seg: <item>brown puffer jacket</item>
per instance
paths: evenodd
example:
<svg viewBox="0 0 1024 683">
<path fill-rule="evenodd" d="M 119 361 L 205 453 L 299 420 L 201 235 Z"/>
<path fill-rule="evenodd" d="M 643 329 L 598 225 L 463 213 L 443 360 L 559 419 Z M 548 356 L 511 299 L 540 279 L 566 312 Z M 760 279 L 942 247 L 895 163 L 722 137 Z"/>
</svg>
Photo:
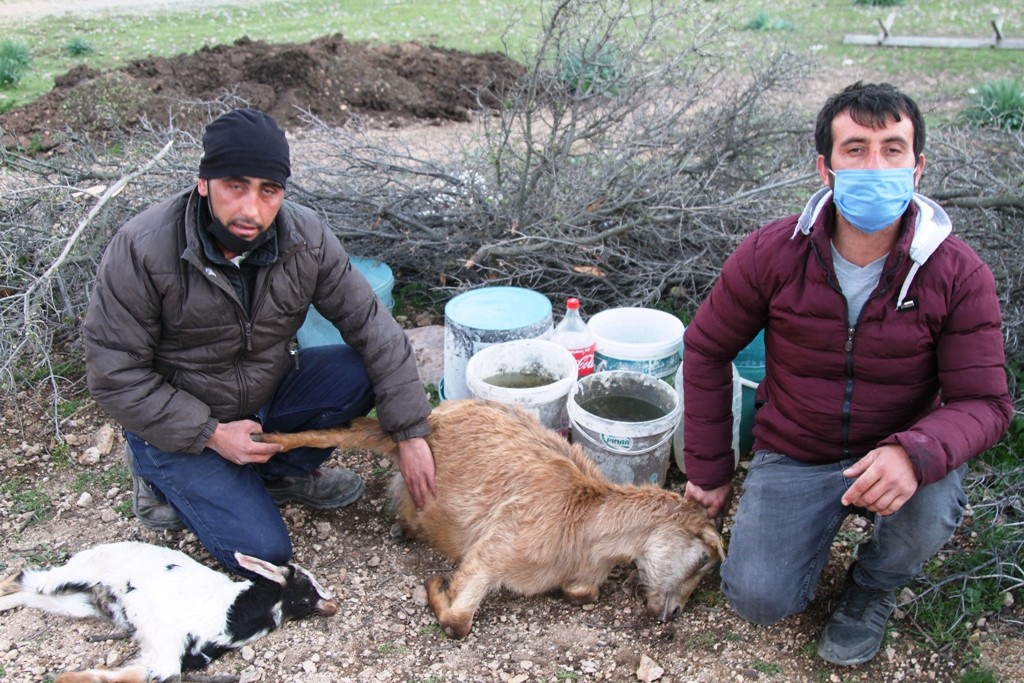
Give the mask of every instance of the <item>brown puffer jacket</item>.
<svg viewBox="0 0 1024 683">
<path fill-rule="evenodd" d="M 218 423 L 248 418 L 271 397 L 292 360 L 288 348 L 311 303 L 338 327 L 346 341 L 361 354 L 374 388 L 381 426 L 397 440 L 428 435 L 429 402 L 420 382 L 413 351 L 405 335 L 362 274 L 354 268 L 336 236 L 308 209 L 285 200 L 277 217 L 278 259 L 257 274 L 250 316 L 242 306 L 231 283 L 204 256 L 196 222 L 198 193 L 192 189 L 150 208 L 132 219 L 113 237 L 104 255 L 83 327 L 89 389 L 99 405 L 127 429 L 166 451 L 197 453 L 203 449 Z"/>
<path fill-rule="evenodd" d="M 1013 408 L 1007 389 L 999 304 L 991 271 L 968 246 L 951 234 L 950 220 L 939 206 L 918 194 L 905 215 L 899 239 L 884 264 L 879 284 L 865 303 L 854 329 L 847 324 L 846 303 L 835 274 L 830 247 L 835 215 L 830 192 L 824 190 L 811 199 L 803 213 L 764 226 L 748 237 L 727 261 L 712 291 L 684 335 L 685 459 L 687 476 L 697 485 L 710 490 L 731 481 L 731 361 L 764 327 L 767 371 L 755 397 L 754 449 L 768 449 L 806 463 L 832 463 L 862 456 L 879 445 L 897 443 L 907 450 L 921 486 L 934 482 L 995 443 L 1008 428 Z"/>
</svg>

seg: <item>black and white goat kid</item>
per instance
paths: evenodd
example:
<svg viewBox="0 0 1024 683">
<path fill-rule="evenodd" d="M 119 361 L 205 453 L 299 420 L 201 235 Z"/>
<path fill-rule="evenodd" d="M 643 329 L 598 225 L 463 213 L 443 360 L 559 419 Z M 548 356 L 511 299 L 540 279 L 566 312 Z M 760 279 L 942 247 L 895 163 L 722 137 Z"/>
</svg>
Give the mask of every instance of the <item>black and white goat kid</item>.
<svg viewBox="0 0 1024 683">
<path fill-rule="evenodd" d="M 131 633 L 140 646 L 139 656 L 128 665 L 115 671 L 95 670 L 64 673 L 55 680 L 60 683 L 142 683 L 178 681 L 182 671 L 201 669 L 229 650 L 240 648 L 279 628 L 285 622 L 317 614 L 329 617 L 337 612 L 337 605 L 309 572 L 294 564 L 280 567 L 240 553 L 234 554 L 241 566 L 263 579 L 235 581 L 175 550 L 144 543 L 124 542 L 101 545 L 76 553 L 63 565 L 47 569 L 27 569 L 0 582 L 0 612 L 23 606 L 78 618 L 97 617 L 110 619 L 118 629 Z"/>
</svg>

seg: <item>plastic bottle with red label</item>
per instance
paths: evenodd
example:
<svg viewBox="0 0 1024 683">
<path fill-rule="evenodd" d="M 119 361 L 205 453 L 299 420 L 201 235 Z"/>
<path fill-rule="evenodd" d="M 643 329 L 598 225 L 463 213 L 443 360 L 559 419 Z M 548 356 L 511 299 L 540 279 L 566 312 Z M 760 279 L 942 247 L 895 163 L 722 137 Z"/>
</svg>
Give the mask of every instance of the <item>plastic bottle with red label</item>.
<svg viewBox="0 0 1024 683">
<path fill-rule="evenodd" d="M 570 351 L 577 361 L 578 379 L 594 372 L 595 337 L 589 329 L 581 316 L 579 299 L 569 298 L 566 303 L 566 314 L 554 329 L 552 340 Z"/>
</svg>

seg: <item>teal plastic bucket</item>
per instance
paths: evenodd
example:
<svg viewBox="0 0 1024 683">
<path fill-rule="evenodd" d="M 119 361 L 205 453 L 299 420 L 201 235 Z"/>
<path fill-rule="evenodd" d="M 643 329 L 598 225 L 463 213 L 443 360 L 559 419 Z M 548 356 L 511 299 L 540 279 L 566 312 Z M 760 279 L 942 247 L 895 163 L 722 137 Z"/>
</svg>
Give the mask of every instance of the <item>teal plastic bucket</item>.
<svg viewBox="0 0 1024 683">
<path fill-rule="evenodd" d="M 306 317 L 296 334 L 299 347 L 303 348 L 327 345 L 344 344 L 344 340 L 335 326 L 311 306 L 308 310 Z M 391 268 L 383 262 L 373 259 L 353 256 L 349 258 L 353 264 L 367 279 L 376 295 L 389 311 L 393 310 L 394 304 L 393 294 L 394 278 Z"/>
<path fill-rule="evenodd" d="M 460 399 L 473 397 L 466 380 L 466 367 L 469 360 L 476 352 L 495 344 L 521 339 L 549 338 L 552 330 L 552 303 L 543 295 L 535 291 L 517 287 L 497 286 L 479 288 L 462 293 L 451 299 L 445 306 L 443 399 Z"/>
<path fill-rule="evenodd" d="M 763 380 L 765 373 L 765 356 L 764 331 L 762 330 L 747 347 L 742 350 L 737 356 L 734 363 L 739 375 L 739 383 L 742 389 L 742 410 L 740 426 L 739 454 L 745 455 L 749 453 L 753 444 L 752 430 L 755 410 L 754 402 L 757 385 Z"/>
</svg>

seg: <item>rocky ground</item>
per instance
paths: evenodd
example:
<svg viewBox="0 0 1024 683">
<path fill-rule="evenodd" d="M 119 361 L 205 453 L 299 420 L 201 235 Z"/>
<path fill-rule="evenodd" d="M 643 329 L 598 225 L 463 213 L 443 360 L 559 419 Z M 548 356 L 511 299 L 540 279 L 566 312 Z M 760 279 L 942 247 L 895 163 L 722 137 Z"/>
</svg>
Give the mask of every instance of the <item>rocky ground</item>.
<svg viewBox="0 0 1024 683">
<path fill-rule="evenodd" d="M 425 601 L 422 578 L 450 565 L 425 545 L 393 538 L 384 492 L 392 472 L 388 461 L 368 453 L 337 454 L 335 464 L 355 468 L 367 481 L 365 496 L 350 508 L 324 513 L 290 505 L 283 510 L 293 533 L 296 560 L 314 572 L 338 596 L 338 615 L 296 623 L 214 663 L 206 675 L 233 675 L 246 682 L 441 681 L 773 681 L 841 682 L 958 681 L 964 670 L 978 665 L 960 652 L 937 652 L 922 643 L 909 620 L 898 618 L 875 662 L 843 670 L 818 660 L 813 647 L 851 556 L 851 543 L 861 531 L 853 521 L 839 540 L 810 610 L 767 629 L 746 624 L 731 612 L 718 591 L 715 574 L 706 579 L 679 619 L 664 625 L 647 614 L 630 581 L 631 568 L 623 567 L 612 576 L 595 605 L 575 608 L 555 596 L 521 597 L 503 593 L 487 598 L 466 641 L 452 641 L 443 635 Z M 256 101 L 286 120 L 292 103 L 323 94 L 307 104 L 318 115 L 338 114 L 338 126 L 354 111 L 380 125 L 383 136 L 405 132 L 419 144 L 447 135 L 454 124 L 407 123 L 416 116 L 445 121 L 464 118 L 466 105 L 450 87 L 453 83 L 479 84 L 507 65 L 493 57 L 477 58 L 412 45 L 383 47 L 371 53 L 335 37 L 304 46 L 276 48 L 249 42 L 172 60 L 145 60 L 114 75 L 79 72 L 62 80 L 62 86 L 35 107 L 0 118 L 0 127 L 17 138 L 76 123 L 74 101 L 88 103 L 101 84 L 121 84 L 150 102 L 146 93 L 204 99 L 217 91 L 212 81 L 204 91 L 181 93 L 175 73 L 224 74 Z M 203 562 L 210 559 L 189 532 L 151 533 L 130 515 L 130 484 L 122 460 L 123 439 L 116 424 L 87 400 L 58 426 L 64 442 L 56 442 L 49 386 L 41 386 L 0 402 L 0 575 L 26 565 L 46 565 L 63 560 L 68 553 L 105 541 L 138 540 L 179 548 Z M 70 668 L 117 665 L 135 656 L 133 643 L 92 637 L 108 633 L 107 625 L 19 610 L 0 615 L 0 681 L 50 682 L 57 673 Z M 994 618 L 975 632 L 980 661 L 1004 682 L 1024 680 L 1023 641 Z M 434 382 L 440 376 L 441 340 L 436 320 L 427 316 L 405 322 L 417 338 L 424 379 Z M 341 72 L 366 76 L 360 83 L 323 85 L 323 79 Z M 672 468 L 667 486 L 681 491 L 684 477 Z M 370 60 L 340 72 L 341 58 Z M 146 107 L 121 112 L 129 125 Z M 400 94 L 386 108 L 376 93 Z M 413 66 L 431 65 L 429 84 L 426 70 L 410 71 Z M 239 79 L 236 64 L 249 65 Z M 287 83 L 274 82 L 272 74 L 282 74 Z M 1020 624 L 1020 606 L 1011 616 Z M 292 71 L 274 70 L 286 63 Z"/>
<path fill-rule="evenodd" d="M 424 576 L 451 568 L 448 562 L 425 545 L 392 537 L 385 487 L 393 472 L 387 460 L 366 452 L 337 453 L 332 464 L 353 467 L 366 479 L 366 494 L 353 506 L 328 513 L 289 505 L 283 511 L 293 533 L 296 561 L 313 571 L 339 599 L 338 615 L 294 623 L 240 651 L 226 655 L 203 673 L 208 676 L 236 676 L 241 682 L 435 681 L 661 681 L 665 682 L 772 681 L 842 682 L 959 681 L 964 669 L 976 666 L 958 654 L 935 652 L 922 643 L 910 624 L 897 618 L 876 661 L 852 668 L 833 667 L 817 658 L 813 646 L 850 558 L 850 543 L 863 530 L 864 520 L 853 520 L 837 542 L 816 600 L 808 611 L 772 627 L 755 627 L 738 619 L 721 599 L 715 574 L 705 580 L 678 620 L 662 624 L 648 614 L 630 579 L 630 566 L 613 573 L 596 604 L 577 608 L 552 595 L 525 598 L 502 592 L 485 600 L 467 640 L 446 639 L 425 601 Z M 50 442 L 50 408 L 42 397 L 26 391 L 4 407 L 0 474 L 0 575 L 24 566 L 61 562 L 68 553 L 106 541 L 139 540 L 178 548 L 208 564 L 211 560 L 190 532 L 150 532 L 130 515 L 130 485 L 122 460 L 123 440 L 114 422 L 89 403 L 60 425 L 67 447 Z M 131 641 L 105 639 L 109 626 L 96 621 L 77 621 L 21 609 L 0 616 L 0 681 L 47 682 L 64 669 L 116 665 L 132 658 L 137 650 Z M 1019 681 L 1024 667 L 1020 637 L 1010 638 L 995 620 L 976 633 L 983 661 L 1003 682 Z M 410 330 L 426 378 L 440 375 L 443 329 L 434 324 Z M 684 477 L 672 467 L 667 486 L 680 491 Z"/>
</svg>

